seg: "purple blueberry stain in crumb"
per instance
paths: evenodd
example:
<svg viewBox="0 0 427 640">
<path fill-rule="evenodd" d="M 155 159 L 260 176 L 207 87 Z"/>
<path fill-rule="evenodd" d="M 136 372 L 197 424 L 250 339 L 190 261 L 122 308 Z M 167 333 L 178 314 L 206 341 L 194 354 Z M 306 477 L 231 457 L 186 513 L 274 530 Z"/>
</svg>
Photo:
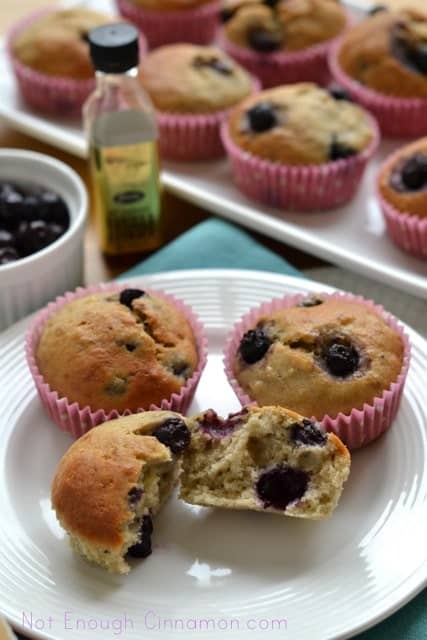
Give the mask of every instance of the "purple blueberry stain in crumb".
<svg viewBox="0 0 427 640">
<path fill-rule="evenodd" d="M 166 420 L 154 430 L 153 429 L 152 435 L 163 444 L 168 447 L 176 455 L 180 454 L 189 446 L 191 439 L 190 431 L 183 420 L 177 417 L 173 417 Z"/>
<path fill-rule="evenodd" d="M 153 526 L 151 517 L 148 515 L 143 516 L 138 534 L 138 542 L 136 543 L 128 549 L 128 554 L 135 558 L 145 558 L 152 553 L 152 549 L 151 536 L 153 532 Z"/>
<path fill-rule="evenodd" d="M 338 101 L 352 101 L 350 94 L 342 87 L 336 83 L 332 83 L 332 84 L 328 86 L 327 90 L 331 97 Z"/>
<path fill-rule="evenodd" d="M 222 60 L 216 56 L 206 57 L 200 56 L 196 56 L 193 62 L 193 67 L 196 69 L 209 69 L 214 71 L 222 75 L 233 75 L 234 71 L 232 66 L 226 61 Z"/>
<path fill-rule="evenodd" d="M 327 441 L 327 436 L 320 430 L 319 425 L 306 418 L 304 418 L 301 423 L 294 423 L 289 429 L 291 442 L 297 446 L 301 445 L 312 446 L 324 446 Z"/>
<path fill-rule="evenodd" d="M 257 481 L 256 486 L 256 491 L 265 508 L 272 508 L 283 511 L 292 503 L 302 498 L 307 490 L 309 481 L 309 477 L 307 473 L 301 470 L 287 466 L 278 466 L 266 471 L 262 472 Z"/>
<path fill-rule="evenodd" d="M 320 356 L 320 361 L 329 373 L 334 376 L 344 378 L 353 374 L 358 370 L 361 358 L 358 351 L 348 338 L 335 337 L 322 342 Z"/>
<path fill-rule="evenodd" d="M 137 504 L 140 500 L 143 494 L 144 493 L 142 488 L 138 487 L 135 486 L 130 489 L 128 493 L 128 502 L 131 509 L 135 509 L 135 508 Z"/>
<path fill-rule="evenodd" d="M 388 11 L 388 7 L 385 6 L 385 5 L 377 4 L 379 5 L 374 5 L 373 7 L 369 9 L 367 13 L 372 16 L 377 14 L 381 12 Z"/>
<path fill-rule="evenodd" d="M 199 426 L 200 430 L 211 437 L 211 438 L 218 439 L 231 435 L 238 427 L 242 425 L 247 414 L 247 409 L 243 407 L 243 409 L 228 416 L 227 418 L 221 418 L 215 411 L 211 409 L 205 412 L 201 418 L 199 418 Z"/>
<path fill-rule="evenodd" d="M 145 295 L 145 291 L 138 289 L 125 289 L 120 292 L 119 296 L 119 300 L 120 304 L 124 305 L 131 309 L 132 309 L 132 302 L 137 299 Z"/>
<path fill-rule="evenodd" d="M 322 298 L 314 296 L 309 296 L 300 301 L 297 305 L 297 307 L 313 307 L 318 306 L 324 303 L 324 301 Z"/>
<path fill-rule="evenodd" d="M 247 331 L 243 336 L 240 342 L 239 348 L 239 352 L 242 359 L 246 364 L 253 364 L 261 360 L 267 353 L 272 343 L 270 338 L 260 326 L 252 330 Z"/>
<path fill-rule="evenodd" d="M 277 117 L 273 105 L 268 102 L 260 102 L 249 109 L 246 113 L 247 121 L 252 132 L 259 133 L 270 130 L 275 127 L 278 123 Z"/>
<path fill-rule="evenodd" d="M 399 192 L 407 192 L 418 191 L 427 189 L 427 153 L 419 152 L 415 154 L 399 163 L 393 170 L 390 175 L 390 186 L 395 190 Z"/>
<path fill-rule="evenodd" d="M 270 32 L 262 28 L 253 28 L 248 35 L 248 43 L 251 48 L 261 53 L 270 53 L 278 50 L 282 44 L 282 38 L 278 34 Z"/>
<path fill-rule="evenodd" d="M 342 159 L 346 159 L 355 155 L 357 152 L 356 150 L 345 143 L 338 140 L 336 136 L 334 136 L 330 145 L 329 150 L 329 161 L 336 161 Z"/>
</svg>

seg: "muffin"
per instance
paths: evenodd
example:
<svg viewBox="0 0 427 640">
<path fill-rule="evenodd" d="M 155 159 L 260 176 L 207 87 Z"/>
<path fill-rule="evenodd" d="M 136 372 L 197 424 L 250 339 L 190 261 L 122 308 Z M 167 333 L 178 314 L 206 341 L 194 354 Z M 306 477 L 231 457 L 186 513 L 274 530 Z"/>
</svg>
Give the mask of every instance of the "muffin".
<svg viewBox="0 0 427 640">
<path fill-rule="evenodd" d="M 269 406 L 261 408 L 249 408 L 224 420 L 211 410 L 190 419 L 191 443 L 184 453 L 180 497 L 191 504 L 232 509 L 245 509 L 311 519 L 320 519 L 330 516 L 337 505 L 350 469 L 350 456 L 348 450 L 335 435 L 322 433 L 317 424 L 293 412 L 278 406 Z"/>
<path fill-rule="evenodd" d="M 190 435 L 184 419 L 178 413 L 153 411 L 114 420 L 92 430 L 73 444 L 58 464 L 52 486 L 52 506 L 61 525 L 67 531 L 73 550 L 86 559 L 112 572 L 129 573 L 128 557 L 144 558 L 151 554 L 152 519 L 158 512 L 170 495 L 179 475 L 179 456 L 189 443 Z"/>
<path fill-rule="evenodd" d="M 401 248 L 416 256 L 427 258 L 427 137 L 414 143 L 404 146 L 384 162 L 379 172 L 378 183 L 380 201 L 389 234 L 393 241 Z"/>
<path fill-rule="evenodd" d="M 214 39 L 217 28 L 219 9 L 220 5 L 218 0 L 116 0 L 118 8 L 122 16 L 134 23 L 138 28 L 142 30 L 147 38 L 150 48 L 154 48 L 165 44 L 181 42 L 187 42 L 197 44 L 209 44 Z"/>
<path fill-rule="evenodd" d="M 290 296 L 267 303 L 249 313 L 233 330 L 226 348 L 225 362 L 227 375 L 242 404 L 279 405 L 320 421 L 326 430 L 333 431 L 352 449 L 376 438 L 390 425 L 398 407 L 409 362 L 409 348 L 402 330 L 392 316 L 388 315 L 368 301 L 348 295 L 332 295 L 320 294 L 312 296 Z"/>
<path fill-rule="evenodd" d="M 223 128 L 223 141 L 230 158 L 237 186 L 249 197 L 273 206 L 300 210 L 325 209 L 342 204 L 350 199 L 355 193 L 368 160 L 377 148 L 378 136 L 375 124 L 369 115 L 361 108 L 345 99 L 342 93 L 323 89 L 311 83 L 299 83 L 263 91 L 243 101 L 232 113 L 227 124 Z"/>
<path fill-rule="evenodd" d="M 252 78 L 236 63 L 220 50 L 215 47 L 186 44 L 178 44 L 161 47 L 147 55 L 140 65 L 139 75 L 141 83 L 150 96 L 158 113 L 158 119 L 160 131 L 160 149 L 163 157 L 176 159 L 191 160 L 209 159 L 224 154 L 219 133 L 220 124 L 225 118 L 227 111 L 249 95 L 253 87 Z"/>
<path fill-rule="evenodd" d="M 30 106 L 43 112 L 57 115 L 72 116 L 80 115 L 82 105 L 94 86 L 94 71 L 90 58 L 87 35 L 93 28 L 112 21 L 111 17 L 94 11 L 82 8 L 62 10 L 45 10 L 29 16 L 15 26 L 9 36 L 8 48 L 12 64 L 22 96 Z"/>
<path fill-rule="evenodd" d="M 329 78 L 327 55 L 331 42 L 344 31 L 347 23 L 347 14 L 338 0 L 277 0 L 273 2 L 265 2 L 261 0 L 226 0 L 223 4 L 222 18 L 223 22 L 222 41 L 226 50 L 261 80 L 264 87 L 268 87 L 300 81 L 314 81 L 325 84 Z"/>
<path fill-rule="evenodd" d="M 59 426 L 78 436 L 96 424 L 120 415 L 155 408 L 185 411 L 189 406 L 206 360 L 206 343 L 202 328 L 189 308 L 170 296 L 157 291 L 145 291 L 113 285 L 107 288 L 97 287 L 67 295 L 40 312 L 29 332 L 27 339 L 27 358 L 42 401 L 51 416 Z"/>
<path fill-rule="evenodd" d="M 371 110 L 378 119 L 384 133 L 391 135 L 422 135 L 427 133 L 427 13 L 421 10 L 408 9 L 394 12 L 385 10 L 376 12 L 359 24 L 348 31 L 331 55 L 331 66 L 335 77 L 351 94 L 356 100 Z"/>
</svg>

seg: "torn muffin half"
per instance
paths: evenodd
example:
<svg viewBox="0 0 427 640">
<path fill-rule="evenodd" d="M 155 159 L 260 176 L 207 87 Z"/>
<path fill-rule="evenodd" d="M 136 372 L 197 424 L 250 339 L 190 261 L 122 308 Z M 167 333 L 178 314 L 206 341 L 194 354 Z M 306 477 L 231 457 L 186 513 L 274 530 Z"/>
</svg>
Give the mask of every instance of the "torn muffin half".
<svg viewBox="0 0 427 640">
<path fill-rule="evenodd" d="M 112 572 L 129 573 L 128 557 L 144 558 L 151 554 L 152 520 L 169 496 L 176 483 L 180 470 L 180 455 L 190 442 L 190 435 L 185 419 L 178 413 L 162 411 L 149 411 L 105 423 L 91 430 L 71 446 L 58 464 L 52 486 L 52 506 L 60 523 L 69 535 L 72 548 L 86 559 Z"/>
<path fill-rule="evenodd" d="M 331 433 L 323 433 L 317 424 L 300 415 L 281 407 L 268 406 L 260 408 L 245 408 L 223 420 L 212 409 L 190 419 L 191 443 L 184 453 L 181 481 L 181 498 L 190 504 L 233 509 L 247 509 L 312 519 L 320 519 L 330 516 L 337 505 L 350 470 L 350 454 L 339 438 Z"/>
</svg>

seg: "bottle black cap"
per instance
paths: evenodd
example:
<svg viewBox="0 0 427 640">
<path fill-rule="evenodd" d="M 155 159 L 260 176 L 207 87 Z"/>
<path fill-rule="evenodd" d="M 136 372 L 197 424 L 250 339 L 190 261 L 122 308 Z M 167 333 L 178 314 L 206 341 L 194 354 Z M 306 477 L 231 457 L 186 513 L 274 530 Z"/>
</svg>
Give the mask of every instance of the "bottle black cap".
<svg viewBox="0 0 427 640">
<path fill-rule="evenodd" d="M 129 24 L 125 23 L 114 23 L 101 26 L 94 29 L 89 33 L 88 38 L 90 46 L 90 53 L 93 64 L 97 70 L 109 73 L 122 73 L 138 65 L 139 59 L 139 33 L 136 28 Z"/>
</svg>

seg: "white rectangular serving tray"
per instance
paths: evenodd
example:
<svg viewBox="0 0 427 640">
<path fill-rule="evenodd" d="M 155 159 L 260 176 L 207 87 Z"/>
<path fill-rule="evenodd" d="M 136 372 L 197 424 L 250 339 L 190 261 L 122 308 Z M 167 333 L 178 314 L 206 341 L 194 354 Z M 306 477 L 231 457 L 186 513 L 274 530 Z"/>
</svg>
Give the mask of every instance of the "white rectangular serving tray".
<svg viewBox="0 0 427 640">
<path fill-rule="evenodd" d="M 405 142 L 387 141 L 382 143 L 376 157 L 371 161 L 356 197 L 349 205 L 328 212 L 304 214 L 280 211 L 251 202 L 234 187 L 229 167 L 226 160 L 209 163 L 164 163 L 162 180 L 165 187 L 177 195 L 218 215 L 331 262 L 427 300 L 427 262 L 407 255 L 392 244 L 386 234 L 384 223 L 375 195 L 375 177 L 381 160 L 394 149 Z M 0 47 L 0 114 L 10 125 L 23 132 L 80 157 L 86 157 L 86 143 L 80 124 L 47 118 L 30 111 L 20 99 L 5 51 L 4 42 Z M 68 0 L 67 5 L 83 4 L 111 10 L 111 0 L 85 0 L 78 2 Z M 353 7 L 358 3 L 352 0 Z"/>
</svg>

